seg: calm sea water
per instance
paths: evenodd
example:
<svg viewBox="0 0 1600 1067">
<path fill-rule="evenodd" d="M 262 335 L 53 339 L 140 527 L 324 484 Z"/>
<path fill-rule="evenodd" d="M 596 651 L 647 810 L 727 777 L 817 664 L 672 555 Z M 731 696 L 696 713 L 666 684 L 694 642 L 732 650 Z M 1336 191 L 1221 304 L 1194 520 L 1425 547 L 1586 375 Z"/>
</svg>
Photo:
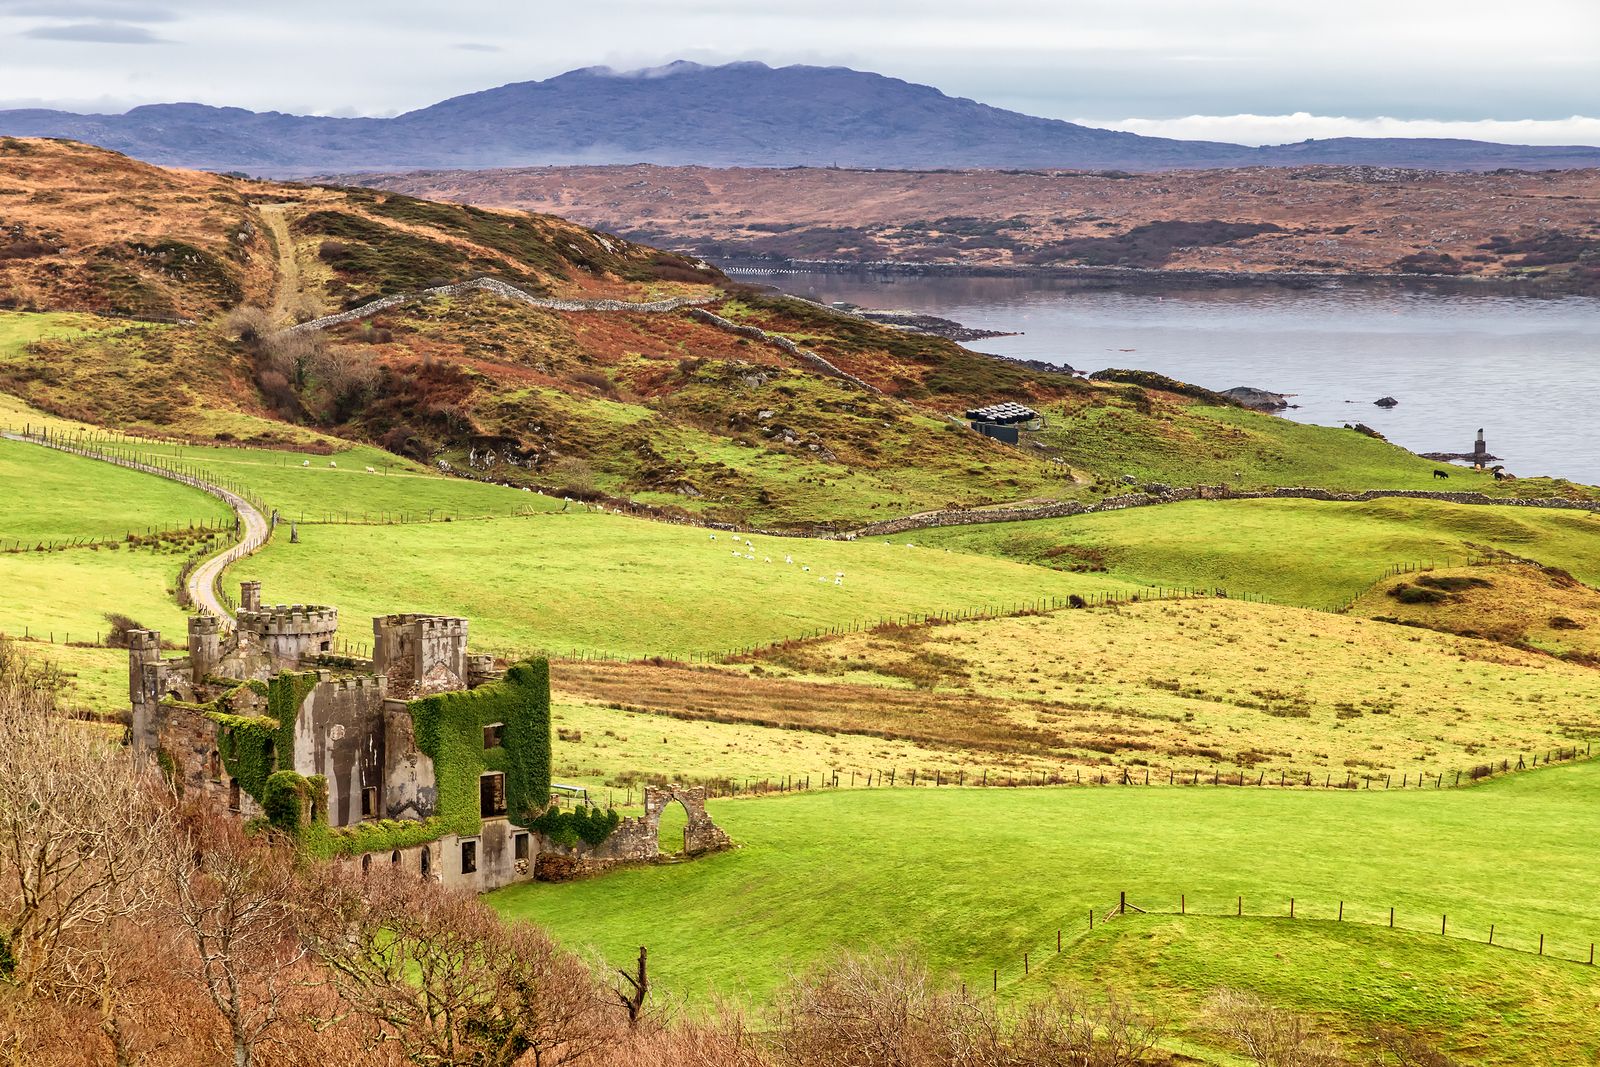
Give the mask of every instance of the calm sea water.
<svg viewBox="0 0 1600 1067">
<path fill-rule="evenodd" d="M 1060 278 L 990 278 L 804 274 L 739 274 L 739 280 L 767 284 L 813 299 L 940 315 L 973 327 L 1021 332 L 1021 336 L 972 341 L 975 350 L 1069 365 L 1084 372 L 1113 367 L 1146 369 L 1217 390 L 1243 385 L 1294 395 L 1285 417 L 1320 424 L 1366 423 L 1413 451 L 1469 452 L 1477 429 L 1484 429 L 1490 450 L 1518 475 L 1550 475 L 1600 485 L 1600 300 L 1592 298 L 1534 299 L 1510 296 L 1454 295 L 1366 285 L 1295 290 L 1269 287 L 1159 293 L 1093 287 Z M 1372 402 L 1388 395 L 1400 401 L 1386 410 Z"/>
</svg>

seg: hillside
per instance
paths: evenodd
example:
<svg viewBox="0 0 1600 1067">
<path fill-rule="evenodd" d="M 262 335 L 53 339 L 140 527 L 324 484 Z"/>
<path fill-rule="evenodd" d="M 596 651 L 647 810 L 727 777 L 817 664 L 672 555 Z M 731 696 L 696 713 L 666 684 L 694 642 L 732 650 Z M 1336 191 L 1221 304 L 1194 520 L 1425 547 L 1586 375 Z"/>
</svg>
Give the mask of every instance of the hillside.
<svg viewBox="0 0 1600 1067">
<path fill-rule="evenodd" d="M 439 468 L 573 496 L 686 510 L 715 518 L 787 526 L 855 524 L 912 511 L 1108 493 L 1130 472 L 1155 480 L 1223 478 L 1263 485 L 1296 481 L 1345 488 L 1426 486 L 1431 466 L 1403 451 L 1344 431 L 1304 426 L 1241 409 L 1207 408 L 1215 399 L 1160 380 L 1093 381 L 978 354 L 945 340 L 889 328 L 805 302 L 735 286 L 704 263 L 584 229 L 552 216 L 435 203 L 373 190 L 294 185 L 162 170 L 80 144 L 11 140 L 1 142 L 12 184 L 0 190 L 0 217 L 15 240 L 0 264 L 0 303 L 22 311 L 0 315 L 0 389 L 56 416 L 116 429 L 210 441 L 289 445 L 324 453 L 341 440 L 371 444 Z M 1018 449 L 979 437 L 951 420 L 969 406 L 1000 400 L 1023 401 L 1051 414 L 1050 428 Z M 1183 440 L 1211 439 L 1202 469 L 1183 459 Z M 344 317 L 295 334 L 293 324 L 333 313 Z M 448 288 L 486 277 L 490 288 Z"/>
<path fill-rule="evenodd" d="M 1349 166 L 1235 169 L 1150 175 L 971 171 L 914 172 L 831 169 L 729 169 L 635 166 L 347 174 L 348 181 L 441 200 L 549 212 L 645 241 L 721 260 L 841 260 L 1011 268 L 1108 267 L 1271 274 L 1289 271 L 1449 275 L 1475 278 L 1542 278 L 1559 286 L 1600 288 L 1600 169 L 1531 173 L 1454 174 Z"/>
<path fill-rule="evenodd" d="M 1600 148 L 1502 145 L 1464 140 L 1342 138 L 1260 148 L 1142 136 L 1018 114 L 891 77 L 839 67 L 793 66 L 774 68 L 753 61 L 716 66 L 679 62 L 651 70 L 621 72 L 597 66 L 460 96 L 392 118 L 328 118 L 179 103 L 141 106 L 119 115 L 83 115 L 40 109 L 0 111 L 0 135 L 71 137 L 169 165 L 290 175 L 336 170 L 643 162 L 721 166 L 1020 167 L 1156 170 L 1228 166 L 1301 166 L 1320 162 L 1472 171 L 1509 167 L 1537 169 L 1600 166 Z"/>
</svg>

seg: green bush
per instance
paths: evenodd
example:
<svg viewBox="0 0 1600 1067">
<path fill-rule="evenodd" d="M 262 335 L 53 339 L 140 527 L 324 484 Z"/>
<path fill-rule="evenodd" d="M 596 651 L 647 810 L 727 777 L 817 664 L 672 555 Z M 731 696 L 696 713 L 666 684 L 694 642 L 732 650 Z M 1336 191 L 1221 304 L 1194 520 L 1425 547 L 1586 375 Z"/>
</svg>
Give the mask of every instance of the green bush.
<svg viewBox="0 0 1600 1067">
<path fill-rule="evenodd" d="M 570 847 L 581 841 L 595 847 L 605 841 L 616 829 L 620 823 L 620 814 L 614 809 L 583 806 L 567 812 L 551 807 L 526 825 L 557 844 Z"/>
</svg>

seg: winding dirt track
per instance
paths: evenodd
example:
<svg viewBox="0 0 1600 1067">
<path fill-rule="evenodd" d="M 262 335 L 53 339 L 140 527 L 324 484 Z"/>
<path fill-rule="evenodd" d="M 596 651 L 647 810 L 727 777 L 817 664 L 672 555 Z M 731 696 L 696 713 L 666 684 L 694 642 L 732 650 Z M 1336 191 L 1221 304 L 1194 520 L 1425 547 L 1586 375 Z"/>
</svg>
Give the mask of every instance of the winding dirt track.
<svg viewBox="0 0 1600 1067">
<path fill-rule="evenodd" d="M 234 617 L 217 594 L 217 582 L 225 568 L 237 560 L 253 553 L 265 543 L 271 533 L 268 520 L 252 503 L 231 491 L 196 478 L 153 465 L 104 454 L 46 438 L 9 432 L 0 434 L 4 439 L 56 449 L 186 484 L 223 500 L 237 514 L 242 539 L 230 548 L 207 559 L 192 569 L 187 579 L 186 590 L 190 604 L 202 612 L 212 614 L 233 622 Z"/>
</svg>

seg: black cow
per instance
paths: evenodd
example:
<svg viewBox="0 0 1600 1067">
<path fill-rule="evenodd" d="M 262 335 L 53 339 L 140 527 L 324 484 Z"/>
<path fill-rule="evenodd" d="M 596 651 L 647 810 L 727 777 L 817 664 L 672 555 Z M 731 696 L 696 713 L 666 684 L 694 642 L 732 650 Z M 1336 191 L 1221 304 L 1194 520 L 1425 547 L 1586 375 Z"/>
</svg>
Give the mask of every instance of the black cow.
<svg viewBox="0 0 1600 1067">
<path fill-rule="evenodd" d="M 1450 476 L 1448 472 L 1440 469 L 1436 469 L 1432 472 L 1435 479 L 1448 479 Z"/>
</svg>

